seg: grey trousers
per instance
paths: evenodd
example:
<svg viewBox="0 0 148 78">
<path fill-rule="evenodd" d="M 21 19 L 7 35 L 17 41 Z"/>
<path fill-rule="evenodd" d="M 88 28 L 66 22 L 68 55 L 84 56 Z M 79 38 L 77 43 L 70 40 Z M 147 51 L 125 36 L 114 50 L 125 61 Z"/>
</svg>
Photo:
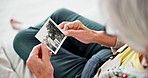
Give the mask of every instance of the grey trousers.
<svg viewBox="0 0 148 78">
<path fill-rule="evenodd" d="M 57 78 L 92 78 L 96 73 L 98 69 L 112 54 L 110 48 L 105 47 L 95 43 L 88 44 L 84 44 L 75 39 L 71 37 L 68 37 L 63 44 L 60 49 L 57 55 L 52 54 L 51 61 L 54 68 L 54 77 Z M 27 29 L 20 31 L 15 37 L 13 45 L 15 50 L 20 57 L 26 62 L 27 59 L 31 51 L 34 46 L 40 43 L 35 37 L 36 34 L 40 29 L 43 25 L 47 19 L 46 20 L 39 24 L 34 27 L 30 27 Z M 77 13 L 71 11 L 63 8 L 64 9 L 60 9 L 53 13 L 50 17 L 52 19 L 58 24 L 59 24 L 64 21 L 71 21 L 80 20 L 84 25 L 93 30 L 98 30 L 96 31 L 103 30 L 104 30 L 104 27 L 101 25 L 82 16 L 77 14 Z"/>
</svg>

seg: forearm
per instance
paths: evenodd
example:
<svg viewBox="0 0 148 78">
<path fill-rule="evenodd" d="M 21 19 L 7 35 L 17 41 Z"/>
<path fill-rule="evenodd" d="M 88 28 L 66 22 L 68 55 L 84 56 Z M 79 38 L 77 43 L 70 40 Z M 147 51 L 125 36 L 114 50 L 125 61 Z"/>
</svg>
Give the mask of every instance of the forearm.
<svg viewBox="0 0 148 78">
<path fill-rule="evenodd" d="M 106 34 L 102 31 L 92 31 L 94 32 L 94 36 L 93 41 L 96 43 L 104 45 L 110 47 L 114 47 L 116 43 L 116 37 L 112 36 L 110 36 Z"/>
<path fill-rule="evenodd" d="M 54 78 L 54 76 L 52 75 L 49 75 L 45 76 L 37 76 L 37 78 Z"/>
</svg>

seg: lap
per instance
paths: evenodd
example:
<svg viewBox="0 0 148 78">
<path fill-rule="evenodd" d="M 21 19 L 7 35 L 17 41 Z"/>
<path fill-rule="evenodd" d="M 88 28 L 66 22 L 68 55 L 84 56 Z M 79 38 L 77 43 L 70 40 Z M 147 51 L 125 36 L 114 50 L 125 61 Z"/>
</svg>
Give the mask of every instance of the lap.
<svg viewBox="0 0 148 78">
<path fill-rule="evenodd" d="M 56 55 L 52 55 L 51 60 L 52 63 L 54 68 L 54 73 L 55 71 L 54 76 L 56 78 L 60 78 L 58 77 L 63 78 L 76 78 L 81 76 L 81 72 L 82 72 L 85 65 L 87 61 L 86 58 L 83 58 L 74 54 L 73 54 L 65 49 L 61 47 L 58 54 Z"/>
</svg>

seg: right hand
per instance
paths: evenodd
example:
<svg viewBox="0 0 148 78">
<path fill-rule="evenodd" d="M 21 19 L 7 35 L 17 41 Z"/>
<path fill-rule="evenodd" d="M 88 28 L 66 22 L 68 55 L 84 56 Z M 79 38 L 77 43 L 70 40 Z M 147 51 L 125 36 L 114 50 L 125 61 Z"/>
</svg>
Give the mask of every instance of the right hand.
<svg viewBox="0 0 148 78">
<path fill-rule="evenodd" d="M 27 61 L 27 65 L 30 70 L 34 73 L 37 78 L 53 78 L 54 70 L 54 69 L 50 61 L 51 53 L 49 49 L 48 49 L 46 44 L 44 43 L 42 43 L 38 45 L 33 48 L 32 52 L 31 52 Z"/>
<path fill-rule="evenodd" d="M 95 31 L 89 29 L 85 26 L 78 20 L 77 20 L 73 22 L 61 22 L 63 23 L 59 24 L 59 27 L 63 30 L 65 35 L 67 36 L 71 36 L 75 38 L 83 43 L 88 44 L 88 43 L 92 43 L 95 37 L 95 33 L 96 35 Z"/>
</svg>

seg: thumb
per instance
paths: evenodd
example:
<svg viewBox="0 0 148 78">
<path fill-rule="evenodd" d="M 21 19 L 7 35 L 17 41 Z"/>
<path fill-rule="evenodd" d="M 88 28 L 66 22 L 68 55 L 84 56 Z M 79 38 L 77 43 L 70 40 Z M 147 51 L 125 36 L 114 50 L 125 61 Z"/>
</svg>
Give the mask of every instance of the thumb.
<svg viewBox="0 0 148 78">
<path fill-rule="evenodd" d="M 51 55 L 50 54 L 49 55 L 50 51 L 47 47 L 46 43 L 42 42 L 41 44 L 42 56 L 42 60 L 47 61 L 49 61 L 49 59 Z"/>
<path fill-rule="evenodd" d="M 34 46 L 31 53 L 29 54 L 32 55 L 38 55 L 41 48 L 41 47 L 40 43 L 39 45 Z"/>
<path fill-rule="evenodd" d="M 74 37 L 82 32 L 82 30 L 67 30 L 63 33 L 67 36 L 73 36 Z"/>
</svg>

